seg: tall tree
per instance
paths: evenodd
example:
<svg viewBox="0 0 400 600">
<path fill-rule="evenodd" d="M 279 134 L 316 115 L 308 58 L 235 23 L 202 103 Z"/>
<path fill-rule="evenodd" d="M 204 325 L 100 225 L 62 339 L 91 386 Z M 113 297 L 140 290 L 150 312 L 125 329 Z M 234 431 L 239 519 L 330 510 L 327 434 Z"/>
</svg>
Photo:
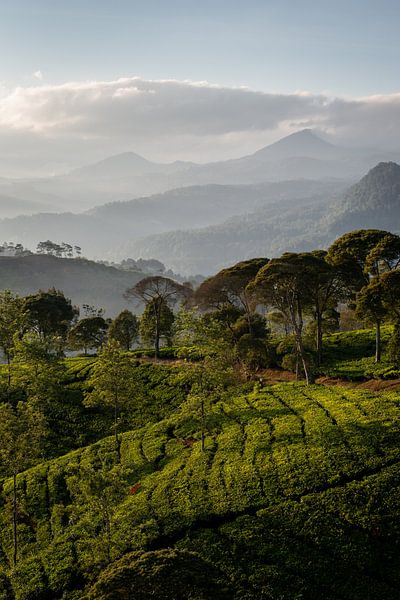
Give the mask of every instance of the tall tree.
<svg viewBox="0 0 400 600">
<path fill-rule="evenodd" d="M 154 316 L 155 328 L 154 344 L 155 348 L 155 356 L 158 357 L 160 344 L 161 326 L 162 312 L 165 306 L 170 308 L 178 303 L 188 299 L 193 291 L 189 288 L 169 278 L 158 276 L 151 276 L 141 280 L 134 286 L 126 291 L 125 296 L 128 299 L 132 299 L 139 303 L 143 303 L 147 306 L 150 306 Z"/>
<path fill-rule="evenodd" d="M 352 261 L 357 264 L 364 277 L 363 285 L 368 285 L 373 278 L 378 278 L 384 273 L 396 268 L 400 263 L 400 237 L 387 231 L 381 230 L 370 229 L 366 230 L 358 230 L 347 233 L 336 240 L 329 249 L 327 258 L 329 262 L 337 266 L 345 267 Z M 382 319 L 377 317 L 375 321 L 376 337 L 375 359 L 379 363 L 381 359 L 381 327 Z M 376 295 L 378 287 L 374 292 Z"/>
<path fill-rule="evenodd" d="M 163 338 L 169 346 L 173 336 L 173 327 L 175 319 L 174 313 L 167 304 L 163 305 L 160 311 L 159 317 L 158 326 L 156 320 L 153 302 L 149 302 L 146 306 L 140 320 L 139 330 L 141 339 L 143 344 L 154 346 L 157 334 L 159 338 L 159 343 Z"/>
<path fill-rule="evenodd" d="M 389 354 L 397 365 L 400 361 L 400 350 L 398 346 L 398 341 L 400 338 L 400 269 L 395 269 L 382 274 L 379 278 L 373 279 L 360 293 L 357 298 L 357 306 L 359 314 L 370 319 L 375 318 L 376 312 L 381 321 L 386 317 L 394 324 L 394 330 L 389 345 Z"/>
<path fill-rule="evenodd" d="M 104 318 L 100 316 L 96 316 L 94 317 L 88 317 L 80 320 L 70 329 L 68 336 L 68 344 L 73 349 L 79 350 L 83 349 L 86 356 L 89 349 L 97 349 L 105 342 L 108 328 L 108 325 Z"/>
<path fill-rule="evenodd" d="M 260 270 L 255 278 L 248 286 L 248 292 L 254 294 L 256 299 L 268 306 L 279 310 L 290 324 L 295 335 L 297 350 L 303 366 L 304 373 L 307 383 L 312 383 L 313 377 L 307 359 L 303 339 L 304 311 L 312 305 L 311 288 L 311 274 L 305 263 L 304 256 L 300 254 L 286 253 L 279 258 L 273 259 Z"/>
<path fill-rule="evenodd" d="M 64 340 L 73 322 L 77 317 L 79 313 L 78 309 L 72 305 L 71 300 L 66 298 L 62 291 L 53 288 L 46 291 L 39 291 L 38 293 L 25 297 L 24 306 L 30 326 L 43 338 L 54 336 L 59 336 Z"/>
<path fill-rule="evenodd" d="M 7 364 L 7 370 L 8 388 L 11 384 L 11 360 L 15 346 L 15 340 L 18 333 L 22 334 L 23 330 L 26 325 L 27 317 L 23 303 L 23 299 L 15 295 L 10 290 L 6 290 L 0 293 L 0 345 L 3 351 Z"/>
<path fill-rule="evenodd" d="M 268 263 L 268 258 L 255 258 L 243 261 L 220 271 L 215 275 L 205 280 L 196 291 L 193 298 L 200 308 L 223 311 L 230 307 L 241 310 L 245 314 L 248 324 L 248 333 L 252 333 L 252 329 L 251 316 L 254 312 L 254 304 L 252 296 L 248 291 L 247 286 L 255 277 L 260 269 Z"/>
<path fill-rule="evenodd" d="M 118 463 L 120 461 L 120 447 L 119 430 L 121 414 L 122 412 L 126 417 L 132 409 L 134 402 L 138 403 L 140 391 L 140 387 L 133 376 L 133 367 L 129 358 L 123 353 L 119 344 L 114 340 L 109 340 L 107 344 L 103 347 L 94 366 L 89 379 L 89 386 L 91 391 L 86 394 L 85 400 L 85 404 L 89 406 L 100 405 L 107 407 L 111 407 L 113 411 L 114 421 L 115 449 Z"/>
<path fill-rule="evenodd" d="M 15 409 L 8 403 L 0 404 L 0 471 L 2 475 L 12 477 L 12 528 L 13 550 L 12 564 L 16 565 L 18 557 L 18 495 L 17 480 L 18 474 L 35 464 L 40 456 L 42 441 L 45 430 L 45 422 L 43 416 L 39 411 L 28 404 L 20 402 Z"/>
<path fill-rule="evenodd" d="M 135 314 L 128 310 L 123 310 L 112 322 L 109 329 L 109 337 L 119 342 L 126 351 L 129 351 L 138 338 L 139 328 L 139 323 Z"/>
<path fill-rule="evenodd" d="M 323 319 L 325 314 L 330 310 L 335 309 L 338 303 L 351 298 L 355 289 L 362 284 L 360 271 L 356 264 L 352 261 L 347 261 L 345 266 L 340 264 L 337 265 L 330 263 L 326 260 L 327 252 L 322 250 L 319 250 L 298 255 L 302 263 L 301 268 L 308 279 L 310 304 L 309 308 L 315 321 L 316 327 L 316 357 L 318 367 L 322 361 L 323 329 Z"/>
</svg>

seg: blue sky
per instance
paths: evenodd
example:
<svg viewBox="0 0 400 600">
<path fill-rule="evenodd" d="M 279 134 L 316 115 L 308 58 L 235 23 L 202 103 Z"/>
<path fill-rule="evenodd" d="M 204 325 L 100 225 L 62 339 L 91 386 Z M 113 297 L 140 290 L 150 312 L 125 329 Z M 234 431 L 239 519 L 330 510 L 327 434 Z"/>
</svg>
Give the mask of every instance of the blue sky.
<svg viewBox="0 0 400 600">
<path fill-rule="evenodd" d="M 162 0 L 1 0 L 0 39 L 0 79 L 11 84 L 27 84 L 33 72 L 40 70 L 46 82 L 56 83 L 86 79 L 105 79 L 136 75 L 146 78 L 168 78 L 200 80 L 231 86 L 244 85 L 264 91 L 288 93 L 297 90 L 307 90 L 315 93 L 326 91 L 336 95 L 354 96 L 397 92 L 399 87 L 400 46 L 399 42 L 400 2 L 389 0 L 374 1 L 364 0 L 283 0 L 279 1 L 259 0 L 238 1 L 234 0 Z"/>
</svg>

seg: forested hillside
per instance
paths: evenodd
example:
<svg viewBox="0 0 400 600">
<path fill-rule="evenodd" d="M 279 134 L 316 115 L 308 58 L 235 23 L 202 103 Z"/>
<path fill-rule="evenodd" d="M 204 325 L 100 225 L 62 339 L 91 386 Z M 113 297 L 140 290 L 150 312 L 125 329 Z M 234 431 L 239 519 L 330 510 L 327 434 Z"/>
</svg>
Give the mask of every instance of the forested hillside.
<svg viewBox="0 0 400 600">
<path fill-rule="evenodd" d="M 124 271 L 81 258 L 76 259 L 60 258 L 53 256 L 37 255 L 0 257 L 0 273 L 1 285 L 3 289 L 9 289 L 19 294 L 24 295 L 51 288 L 62 290 L 72 299 L 73 303 L 79 306 L 87 304 L 106 309 L 108 316 L 114 316 L 129 304 L 124 300 L 123 295 L 127 288 L 131 286 L 144 276 L 142 272 Z"/>
</svg>

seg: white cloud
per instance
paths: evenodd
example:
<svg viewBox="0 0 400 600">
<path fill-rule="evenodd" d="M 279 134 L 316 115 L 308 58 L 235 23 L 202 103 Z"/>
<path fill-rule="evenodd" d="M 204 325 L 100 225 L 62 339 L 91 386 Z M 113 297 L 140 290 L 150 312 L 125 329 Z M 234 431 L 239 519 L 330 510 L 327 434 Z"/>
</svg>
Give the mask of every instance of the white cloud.
<svg viewBox="0 0 400 600">
<path fill-rule="evenodd" d="M 0 90 L 0 138 L 9 142 L 16 148 L 25 137 L 30 148 L 37 146 L 37 154 L 59 155 L 60 161 L 68 160 L 68 154 L 81 157 L 82 162 L 114 152 L 132 149 L 159 160 L 186 158 L 193 160 L 214 160 L 234 155 L 242 155 L 297 129 L 304 127 L 315 127 L 330 133 L 346 143 L 388 146 L 395 147 L 400 136 L 400 94 L 362 98 L 337 98 L 324 94 L 315 95 L 302 90 L 289 94 L 268 93 L 253 91 L 243 87 L 232 88 L 201 82 L 166 80 L 151 81 L 136 76 L 109 81 L 70 82 L 58 85 L 41 84 Z M 33 76 L 39 82 L 43 76 L 38 70 Z"/>
<path fill-rule="evenodd" d="M 36 80 L 41 81 L 43 80 L 43 74 L 39 69 L 32 74 L 32 78 Z"/>
</svg>

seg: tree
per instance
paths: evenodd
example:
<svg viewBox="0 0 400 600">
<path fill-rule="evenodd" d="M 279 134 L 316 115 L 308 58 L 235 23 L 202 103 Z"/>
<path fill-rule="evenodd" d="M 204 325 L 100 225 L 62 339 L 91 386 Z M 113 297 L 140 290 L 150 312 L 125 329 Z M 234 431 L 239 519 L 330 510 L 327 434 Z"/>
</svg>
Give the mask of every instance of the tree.
<svg viewBox="0 0 400 600">
<path fill-rule="evenodd" d="M 155 353 L 156 358 L 158 358 L 161 332 L 161 322 L 164 307 L 172 307 L 177 303 L 188 299 L 192 292 L 190 288 L 182 285 L 172 279 L 160 276 L 151 276 L 141 280 L 134 286 L 126 291 L 125 298 L 129 299 L 133 299 L 150 307 L 154 317 L 155 331 L 154 339 Z"/>
<path fill-rule="evenodd" d="M 87 355 L 89 349 L 97 349 L 105 342 L 108 326 L 104 318 L 100 316 L 93 317 L 89 317 L 79 320 L 76 324 L 69 332 L 68 339 L 68 343 L 71 348 L 77 350 L 84 349 L 84 354 Z"/>
<path fill-rule="evenodd" d="M 99 405 L 112 408 L 114 419 L 114 426 L 115 448 L 118 461 L 120 463 L 120 449 L 119 430 L 121 411 L 126 417 L 132 409 L 134 402 L 138 403 L 138 399 L 140 392 L 140 387 L 132 376 L 133 367 L 129 358 L 122 352 L 119 344 L 114 340 L 109 340 L 107 344 L 103 347 L 93 368 L 88 383 L 91 391 L 86 394 L 84 403 L 88 406 Z"/>
<path fill-rule="evenodd" d="M 60 447 L 64 433 L 64 420 L 66 393 L 64 382 L 67 376 L 65 361 L 60 359 L 56 343 L 50 338 L 43 339 L 36 332 L 29 332 L 16 341 L 13 360 L 14 375 L 13 379 L 15 387 L 23 391 L 28 404 L 43 414 L 47 424 L 47 433 L 43 445 L 46 456 L 54 455 L 54 449 Z"/>
<path fill-rule="evenodd" d="M 290 324 L 294 333 L 298 353 L 302 363 L 307 384 L 312 382 L 313 378 L 309 368 L 303 341 L 304 311 L 312 305 L 311 288 L 311 276 L 310 271 L 306 266 L 302 254 L 286 253 L 281 258 L 273 259 L 260 270 L 255 278 L 248 286 L 248 290 L 258 301 L 262 301 L 265 305 L 279 310 Z"/>
<path fill-rule="evenodd" d="M 235 384 L 237 378 L 237 374 L 233 368 L 229 367 L 223 357 L 217 356 L 205 357 L 202 361 L 195 364 L 182 365 L 177 376 L 177 382 L 184 383 L 189 386 L 187 398 L 187 408 L 188 412 L 194 412 L 199 418 L 201 441 L 201 451 L 205 452 L 205 443 L 207 428 L 207 414 L 213 402 L 220 400 L 225 390 Z"/>
<path fill-rule="evenodd" d="M 27 404 L 20 402 L 15 409 L 8 403 L 0 404 L 0 461 L 2 476 L 12 476 L 12 511 L 13 565 L 16 566 L 18 555 L 18 501 L 17 478 L 18 474 L 36 463 L 40 455 L 41 445 L 45 430 L 45 422 L 43 416 L 38 410 Z"/>
<path fill-rule="evenodd" d="M 327 252 L 320 250 L 300 254 L 298 260 L 302 263 L 300 267 L 303 271 L 308 280 L 310 304 L 309 309 L 315 322 L 316 342 L 316 362 L 319 367 L 322 361 L 323 328 L 324 316 L 329 311 L 334 310 L 339 302 L 351 298 L 355 287 L 360 283 L 360 275 L 359 270 L 353 261 L 347 261 L 345 267 L 340 264 L 337 265 L 330 263 L 326 260 Z"/>
<path fill-rule="evenodd" d="M 365 286 L 357 293 L 356 300 L 356 316 L 370 324 L 377 325 L 376 334 L 376 362 L 379 362 L 381 357 L 380 342 L 380 325 L 388 313 L 383 302 L 381 280 L 376 278 L 372 280 L 369 284 Z"/>
<path fill-rule="evenodd" d="M 40 291 L 36 294 L 25 297 L 24 304 L 24 309 L 27 314 L 28 322 L 32 329 L 38 333 L 43 338 L 54 336 L 59 336 L 64 340 L 73 322 L 77 317 L 79 313 L 78 309 L 72 305 L 71 300 L 66 298 L 62 292 L 53 288 L 46 291 Z"/>
<path fill-rule="evenodd" d="M 15 295 L 10 290 L 6 290 L 0 293 L 0 345 L 3 351 L 8 367 L 8 388 L 11 384 L 11 359 L 15 345 L 15 339 L 17 335 L 22 333 L 27 321 L 23 303 L 23 299 Z"/>
<path fill-rule="evenodd" d="M 219 310 L 226 310 L 227 307 L 232 307 L 240 310 L 245 314 L 248 324 L 248 329 L 247 333 L 252 333 L 251 315 L 254 313 L 254 304 L 252 296 L 248 291 L 247 286 L 255 277 L 260 269 L 268 263 L 268 258 L 254 258 L 248 260 L 242 261 L 228 268 L 223 269 L 215 275 L 205 280 L 196 291 L 194 295 L 194 299 L 200 308 Z"/>
<path fill-rule="evenodd" d="M 394 325 L 394 330 L 389 345 L 389 353 L 395 364 L 399 364 L 399 359 L 400 351 L 397 343 L 400 338 L 400 270 L 396 269 L 383 274 L 378 278 L 373 279 L 360 293 L 357 298 L 357 306 L 359 314 L 365 316 L 371 320 L 378 319 L 381 321 L 386 317 L 390 319 Z"/>
<path fill-rule="evenodd" d="M 138 338 L 139 328 L 138 318 L 130 310 L 123 310 L 114 320 L 110 326 L 109 331 L 109 337 L 119 342 L 126 351 L 129 351 Z"/>
<path fill-rule="evenodd" d="M 156 337 L 158 334 L 158 349 L 161 340 L 164 338 L 169 345 L 173 335 L 174 314 L 167 304 L 163 305 L 159 313 L 158 324 L 155 315 L 155 311 L 153 306 L 153 302 L 149 302 L 146 306 L 143 315 L 141 316 L 139 329 L 141 339 L 144 344 L 152 345 L 154 346 L 156 342 Z"/>
<path fill-rule="evenodd" d="M 333 264 L 345 268 L 351 260 L 357 265 L 364 278 L 363 284 L 368 285 L 372 278 L 380 278 L 382 274 L 396 268 L 400 263 L 400 237 L 389 232 L 382 230 L 369 229 L 367 230 L 357 230 L 346 234 L 337 239 L 329 249 L 327 259 Z M 375 322 L 376 336 L 376 342 L 375 361 L 380 363 L 381 357 L 381 319 L 377 317 Z M 373 291 L 376 295 L 378 288 Z M 368 313 L 370 318 L 372 313 Z M 363 286 L 359 285 L 359 289 Z"/>
<path fill-rule="evenodd" d="M 71 508 L 71 517 L 80 522 L 80 545 L 85 546 L 89 549 L 91 556 L 95 556 L 97 562 L 104 565 L 110 563 L 114 558 L 115 544 L 113 538 L 113 516 L 117 507 L 127 494 L 128 486 L 126 474 L 120 465 L 112 465 L 102 462 L 94 467 L 89 461 L 84 461 L 80 464 L 78 473 L 69 478 L 69 488 L 74 501 Z"/>
</svg>

